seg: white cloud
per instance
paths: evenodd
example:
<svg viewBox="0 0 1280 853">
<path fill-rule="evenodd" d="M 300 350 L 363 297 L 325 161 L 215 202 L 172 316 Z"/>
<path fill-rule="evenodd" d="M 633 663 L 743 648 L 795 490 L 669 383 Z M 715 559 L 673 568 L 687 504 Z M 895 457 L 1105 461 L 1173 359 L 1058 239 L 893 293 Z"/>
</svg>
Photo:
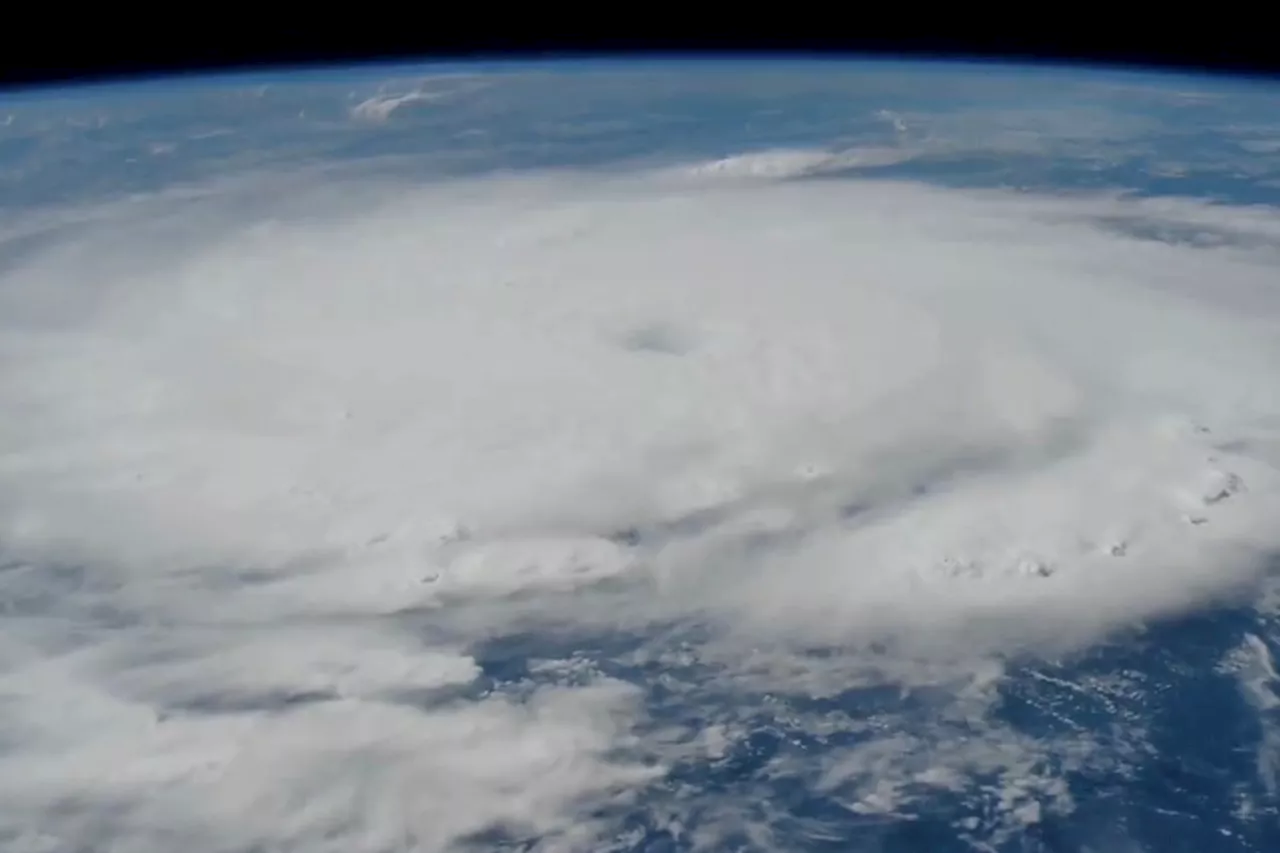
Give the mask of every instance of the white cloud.
<svg viewBox="0 0 1280 853">
<path fill-rule="evenodd" d="M 838 150 L 806 148 L 769 149 L 743 154 L 738 154 L 673 170 L 679 175 L 716 178 L 763 179 L 771 180 L 819 175 L 857 168 L 884 166 L 904 162 L 918 156 L 920 152 L 907 147 L 882 146 L 878 147 L 865 146 Z"/>
<path fill-rule="evenodd" d="M 182 248 L 156 258 L 141 215 L 113 231 L 111 263 L 94 254 L 93 223 L 3 273 L 0 341 L 0 545 L 12 567 L 0 575 L 13 617 L 0 631 L 0 839 L 52 851 L 108 837 L 120 849 L 446 850 L 494 824 L 551 837 L 546 849 L 599 849 L 588 814 L 661 774 L 641 757 L 720 759 L 745 723 L 728 719 L 676 746 L 645 735 L 646 711 L 636 689 L 591 673 L 557 686 L 484 684 L 483 642 L 532 626 L 602 630 L 643 638 L 649 625 L 703 623 L 715 640 L 681 652 L 719 689 L 837 694 L 852 678 L 952 687 L 1004 654 L 1085 646 L 1118 627 L 1250 587 L 1278 544 L 1280 307 L 1269 240 L 1278 227 L 1273 213 L 1103 197 L 1051 198 L 946 191 L 892 183 L 740 181 L 741 168 L 685 174 L 496 178 L 366 195 L 344 207 L 337 192 L 315 192 L 313 210 L 266 228 L 227 229 L 215 193 L 161 211 Z M 1058 772 L 1027 764 L 1049 753 L 1088 760 L 1088 737 L 1036 743 L 993 723 L 969 746 L 946 746 L 924 725 L 832 756 L 827 787 L 868 808 L 893 809 L 918 769 L 935 787 L 981 771 L 1001 778 L 1005 829 L 1066 805 Z M 1211 250 L 1137 239 L 1111 226 L 1118 215 L 1256 237 Z M 634 347 L 635 329 L 678 329 L 679 347 Z M 765 162 L 766 177 L 812 171 L 814 159 Z M 994 705 L 957 696 L 952 711 L 981 721 Z M 695 702 L 698 683 L 673 682 L 675 695 Z"/>
<path fill-rule="evenodd" d="M 75 703 L 78 712 L 50 720 L 47 707 L 32 708 L 40 717 L 20 748 L 9 751 L 3 785 L 5 806 L 0 832 L 26 831 L 56 840 L 50 850 L 77 849 L 107 836 L 121 849 L 161 852 L 180 836 L 198 850 L 236 849 L 266 843 L 289 850 L 438 849 L 497 825 L 517 835 L 556 835 L 573 847 L 574 826 L 587 818 L 577 811 L 606 802 L 661 771 L 609 759 L 625 726 L 632 690 L 614 685 L 537 692 L 520 705 L 498 696 L 435 711 L 374 702 L 336 701 L 273 713 L 236 712 L 153 719 L 146 707 L 109 701 L 78 686 L 68 694 L 41 683 L 31 704 L 55 699 Z"/>
<path fill-rule="evenodd" d="M 357 118 L 379 122 L 386 121 L 394 111 L 407 104 L 432 100 L 439 96 L 430 93 L 417 90 L 397 95 L 380 95 L 371 97 L 362 101 L 352 108 L 352 115 Z"/>
<path fill-rule="evenodd" d="M 402 85 L 408 86 L 407 90 L 398 92 L 385 91 L 388 82 L 379 87 L 379 92 L 358 102 L 351 110 L 351 116 L 359 120 L 379 123 L 387 121 L 395 111 L 409 104 L 436 102 L 488 87 L 493 81 L 482 75 L 456 74 L 431 75 Z"/>
</svg>

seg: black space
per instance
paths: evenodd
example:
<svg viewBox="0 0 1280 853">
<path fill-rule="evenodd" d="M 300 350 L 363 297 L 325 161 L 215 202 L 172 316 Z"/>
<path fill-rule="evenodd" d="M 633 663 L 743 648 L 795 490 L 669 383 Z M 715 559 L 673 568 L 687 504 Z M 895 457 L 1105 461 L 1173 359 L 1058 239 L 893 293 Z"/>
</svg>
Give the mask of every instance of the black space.
<svg viewBox="0 0 1280 853">
<path fill-rule="evenodd" d="M 183 7 L 173 20 L 149 16 L 127 22 L 114 15 L 98 22 L 51 7 L 48 24 L 27 23 L 25 33 L 0 59 L 0 88 L 83 83 L 211 72 L 281 70 L 298 67 L 479 59 L 491 61 L 613 56 L 651 57 L 726 56 L 935 58 L 1163 69 L 1266 77 L 1280 83 L 1280 53 L 1258 28 L 1238 23 L 1229 32 L 1213 34 L 1213 19 L 1201 8 L 1193 21 L 1179 19 L 1167 9 L 1141 27 L 1104 26 L 1107 17 L 1076 6 L 1067 11 L 1036 7 L 1035 23 L 966 14 L 960 22 L 937 21 L 920 6 L 902 10 L 919 19 L 890 33 L 880 21 L 883 9 L 874 6 L 875 15 L 836 10 L 782 8 L 728 11 L 708 18 L 686 14 L 666 19 L 649 8 L 642 17 L 617 8 L 607 30 L 579 17 L 558 28 L 554 9 L 540 9 L 537 25 L 528 25 L 496 7 L 447 7 L 433 12 L 420 7 L 365 6 L 322 17 L 315 6 L 289 20 L 257 10 L 249 16 L 230 8 Z M 697 19 L 721 25 L 709 33 L 681 35 Z M 478 13 L 475 26 L 463 26 L 468 11 Z M 78 30 L 92 38 L 71 37 L 67 24 Z M 1217 20 L 1236 19 L 1224 8 Z"/>
</svg>

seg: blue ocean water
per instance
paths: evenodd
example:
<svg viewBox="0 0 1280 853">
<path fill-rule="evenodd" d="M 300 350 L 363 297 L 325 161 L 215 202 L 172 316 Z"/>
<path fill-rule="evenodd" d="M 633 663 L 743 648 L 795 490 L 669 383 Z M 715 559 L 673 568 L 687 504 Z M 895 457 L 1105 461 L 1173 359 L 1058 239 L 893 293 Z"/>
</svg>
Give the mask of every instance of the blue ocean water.
<svg viewBox="0 0 1280 853">
<path fill-rule="evenodd" d="M 678 652 L 700 648 L 707 634 L 674 625 L 666 635 L 537 631 L 498 637 L 473 650 L 484 676 L 472 689 L 482 691 L 527 690 L 538 684 L 563 683 L 563 671 L 540 671 L 530 663 L 547 659 L 581 660 L 586 670 L 642 686 L 651 729 L 678 730 L 685 739 L 726 722 L 751 732 L 717 760 L 679 763 L 641 797 L 641 807 L 620 815 L 624 828 L 611 851 L 658 851 L 688 849 L 680 838 L 696 831 L 703 811 L 720 820 L 719 803 L 742 804 L 742 833 L 722 838 L 723 849 L 756 850 L 749 827 L 765 825 L 778 848 L 811 850 L 968 851 L 999 835 L 1006 785 L 997 772 L 971 774 L 960 790 L 941 791 L 920 785 L 895 819 L 851 812 L 846 805 L 849 790 L 838 786 L 817 794 L 822 754 L 858 746 L 889 729 L 923 741 L 981 739 L 985 735 L 956 707 L 953 686 L 904 690 L 890 679 L 817 698 L 805 693 L 755 693 L 726 686 L 714 667 Z M 1257 752 L 1268 736 L 1255 707 L 1243 696 L 1237 679 L 1219 665 L 1249 635 L 1275 635 L 1251 607 L 1224 605 L 1147 625 L 1088 652 L 1052 662 L 1009 659 L 993 717 L 1009 736 L 1047 743 L 1084 733 L 1101 746 L 1101 756 L 1082 766 L 1068 766 L 1050 753 L 1035 770 L 1063 780 L 1074 804 L 1068 813 L 1050 813 L 995 845 L 999 850 L 1048 851 L 1105 850 L 1128 844 L 1159 851 L 1265 851 L 1280 842 L 1271 793 L 1257 771 Z M 538 840 L 499 836 L 475 839 L 479 847 L 532 851 Z M 665 808 L 682 813 L 680 834 L 660 822 Z M 1264 813 L 1252 818 L 1241 807 L 1252 803 Z M 874 649 L 858 653 L 874 662 Z"/>
<path fill-rule="evenodd" d="M 688 161 L 777 146 L 888 146 L 912 152 L 903 163 L 855 169 L 850 173 L 904 177 L 959 185 L 1066 189 L 1107 187 L 1137 193 L 1181 195 L 1247 204 L 1276 202 L 1279 161 L 1274 135 L 1277 113 L 1273 87 L 1266 82 L 1102 70 L 901 63 L 783 63 L 767 68 L 747 60 L 739 63 L 579 63 L 419 68 L 398 78 L 390 69 L 336 70 L 171 80 L 3 96 L 6 123 L 0 129 L 0 173 L 8 206 L 144 192 L 249 168 L 299 169 L 311 166 L 384 167 L 401 176 L 466 175 L 502 170 Z M 452 100 L 408 102 L 394 109 L 394 122 L 351 122 L 351 108 L 369 98 L 412 93 L 423 75 L 440 76 L 435 85 Z"/>
</svg>

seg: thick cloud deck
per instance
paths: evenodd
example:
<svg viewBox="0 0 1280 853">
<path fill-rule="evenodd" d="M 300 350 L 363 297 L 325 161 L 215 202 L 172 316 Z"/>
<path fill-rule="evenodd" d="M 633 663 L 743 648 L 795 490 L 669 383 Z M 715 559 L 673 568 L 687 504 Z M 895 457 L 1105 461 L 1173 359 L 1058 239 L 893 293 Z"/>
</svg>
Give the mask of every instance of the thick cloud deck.
<svg viewBox="0 0 1280 853">
<path fill-rule="evenodd" d="M 1004 656 L 1084 646 L 1125 625 L 1253 588 L 1280 541 L 1280 305 L 1271 215 L 1195 204 L 946 191 L 891 183 L 773 179 L 818 161 L 791 153 L 779 160 L 610 177 L 558 175 L 433 185 L 274 222 L 253 222 L 197 244 L 207 218 L 192 219 L 184 251 L 160 260 L 120 228 L 106 264 L 90 229 L 29 255 L 0 278 L 0 437 L 0 585 L 9 613 L 0 635 L 0 838 L 22 850 L 68 850 L 108 832 L 127 850 L 193 849 L 444 850 L 492 829 L 547 835 L 565 849 L 593 849 L 601 814 L 705 744 L 655 735 L 634 687 L 583 668 L 553 684 L 495 676 L 479 659 L 482 645 L 518 631 L 702 626 L 724 682 L 779 690 L 856 677 L 864 658 L 809 659 L 804 650 L 892 643 L 898 682 L 965 683 L 954 707 L 981 720 Z M 920 780 L 886 768 L 929 738 L 878 742 L 834 759 L 815 786 L 849 791 L 856 811 L 893 811 L 906 795 L 893 781 L 949 786 L 968 768 L 1000 769 L 1023 792 L 1004 803 L 1011 826 L 1068 797 L 1058 783 L 1016 770 L 1046 748 L 992 729 Z M 1170 223 L 1236 237 L 1209 249 L 1139 237 L 1141 223 Z"/>
</svg>

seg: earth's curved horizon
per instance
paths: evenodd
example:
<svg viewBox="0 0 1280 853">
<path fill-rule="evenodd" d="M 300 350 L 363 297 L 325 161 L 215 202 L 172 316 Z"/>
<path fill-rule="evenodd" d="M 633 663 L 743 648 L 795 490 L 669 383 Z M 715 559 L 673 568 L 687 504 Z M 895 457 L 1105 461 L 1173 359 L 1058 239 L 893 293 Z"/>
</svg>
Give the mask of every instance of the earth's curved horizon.
<svg viewBox="0 0 1280 853">
<path fill-rule="evenodd" d="M 348 69 L 0 94 L 0 848 L 18 853 L 275 853 L 749 851 L 1263 853 L 1280 848 L 1280 89 L 1260 83 L 1149 73 L 926 63 L 709 62 Z"/>
</svg>

